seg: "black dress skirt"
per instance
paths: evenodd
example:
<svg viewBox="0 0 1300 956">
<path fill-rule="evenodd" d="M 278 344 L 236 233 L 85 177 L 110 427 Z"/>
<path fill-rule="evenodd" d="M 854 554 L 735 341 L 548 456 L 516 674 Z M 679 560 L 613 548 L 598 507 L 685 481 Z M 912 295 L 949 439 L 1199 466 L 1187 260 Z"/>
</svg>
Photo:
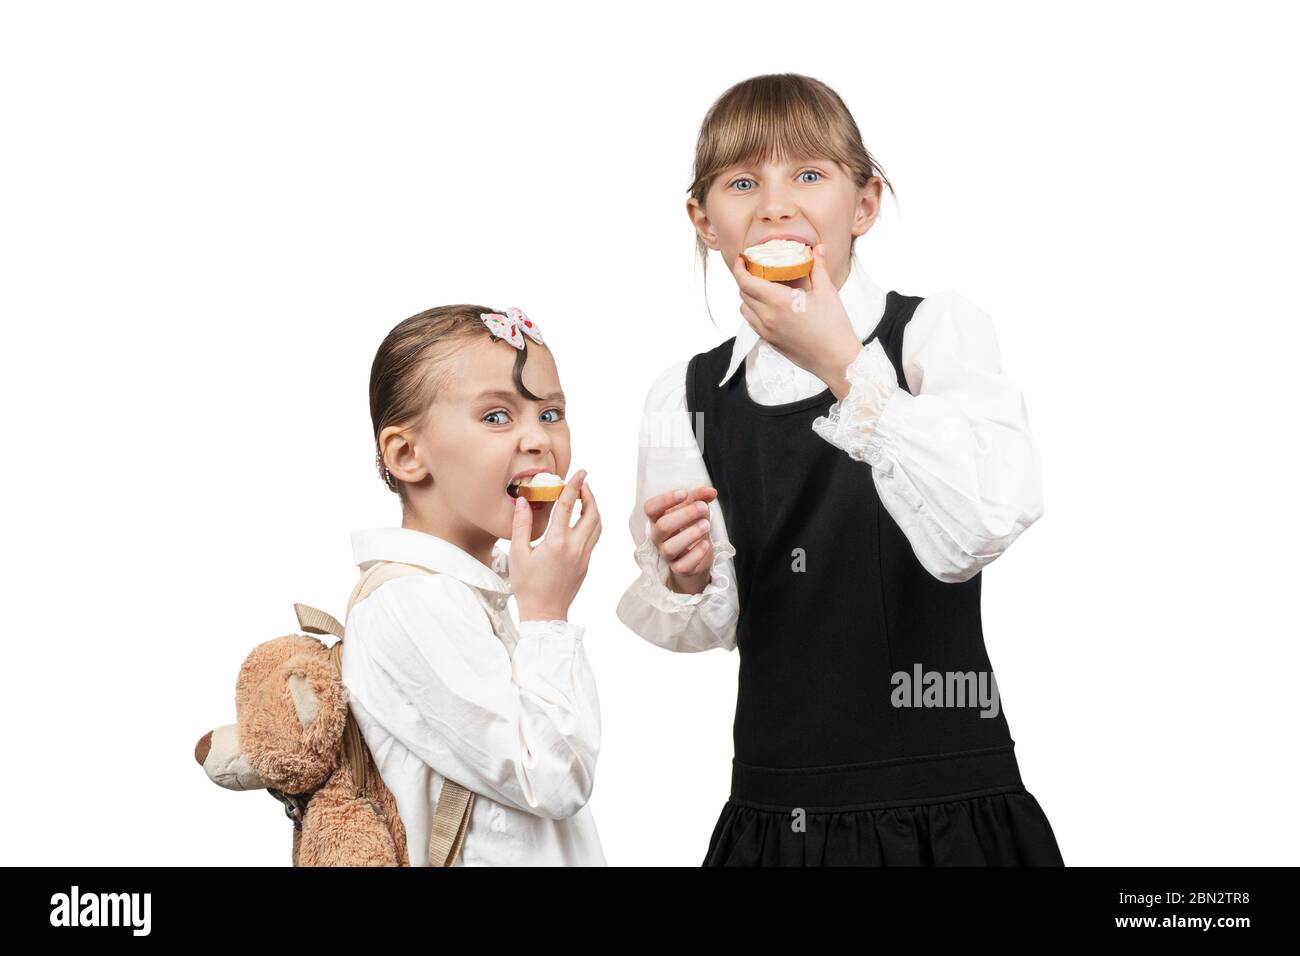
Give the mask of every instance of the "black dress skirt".
<svg viewBox="0 0 1300 956">
<path fill-rule="evenodd" d="M 1064 865 L 1052 828 L 1036 798 L 1021 785 L 1012 749 L 946 755 L 939 759 L 907 763 L 873 764 L 821 774 L 799 774 L 800 780 L 734 767 L 732 795 L 723 808 L 712 835 L 704 866 L 949 866 Z M 821 805 L 802 798 L 828 794 L 848 785 L 852 798 L 890 794 L 897 798 L 854 804 Z M 963 793 L 960 787 L 972 781 L 995 785 Z M 751 799 L 741 794 L 781 800 L 778 804 Z M 833 801 L 851 796 L 841 792 Z"/>
<path fill-rule="evenodd" d="M 1063 865 L 1047 815 L 1022 783 L 1008 726 L 986 651 L 980 613 L 981 573 L 961 583 L 941 582 L 924 568 L 876 492 L 870 463 L 855 460 L 812 430 L 813 419 L 827 413 L 835 398 L 830 389 L 803 401 L 767 407 L 749 398 L 743 365 L 723 384 L 734 340 L 692 358 L 687 370 L 687 408 L 733 544 L 740 611 L 736 634 L 740 661 L 731 792 L 712 834 L 704 865 Z M 878 337 L 905 389 L 901 360 L 903 333 L 921 298 L 889 292 L 883 317 L 864 345 Z"/>
</svg>

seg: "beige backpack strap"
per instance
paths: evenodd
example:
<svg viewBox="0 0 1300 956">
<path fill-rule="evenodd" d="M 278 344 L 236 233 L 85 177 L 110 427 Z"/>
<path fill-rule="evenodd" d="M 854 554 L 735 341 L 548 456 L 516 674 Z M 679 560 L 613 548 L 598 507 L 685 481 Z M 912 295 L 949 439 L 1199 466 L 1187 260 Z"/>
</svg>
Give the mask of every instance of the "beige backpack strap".
<svg viewBox="0 0 1300 956">
<path fill-rule="evenodd" d="M 375 563 L 362 574 L 349 599 L 345 613 L 345 621 L 353 606 L 362 600 L 382 584 L 397 577 L 431 572 L 419 566 L 395 562 L 381 561 Z"/>
<path fill-rule="evenodd" d="M 474 797 L 473 793 L 454 781 L 444 778 L 431 827 L 427 861 L 431 867 L 451 866 L 462 846 L 469 823 Z"/>
<path fill-rule="evenodd" d="M 434 867 L 452 866 L 461 851 L 470 821 L 475 794 L 455 781 L 444 778 L 432 821 L 428 851 L 428 864 Z M 374 564 L 363 573 L 349 598 L 345 620 L 354 606 L 387 581 L 402 576 L 429 572 L 423 567 L 396 562 L 381 561 Z M 350 712 L 344 742 L 344 753 L 356 766 L 358 756 L 368 774 L 373 762 Z M 341 674 L 342 639 L 330 649 Z M 349 735 L 355 732 L 355 741 L 349 747 Z M 354 769 L 354 779 L 363 779 Z"/>
<path fill-rule="evenodd" d="M 299 603 L 295 603 L 294 607 L 300 627 L 304 632 L 315 634 L 329 634 L 342 639 L 344 631 L 342 625 L 333 617 L 327 613 L 315 608 Z"/>
<path fill-rule="evenodd" d="M 350 707 L 347 713 L 341 746 L 342 750 L 341 759 L 349 766 L 358 797 L 368 797 L 372 788 L 372 775 L 373 761 Z M 342 676 L 342 656 L 343 641 L 339 640 L 332 645 L 329 652 L 331 661 L 337 673 Z"/>
<path fill-rule="evenodd" d="M 349 709 L 341 742 L 342 760 L 349 765 L 357 796 L 367 797 L 371 782 L 370 769 L 371 761 L 358 727 Z M 329 658 L 337 674 L 342 675 L 342 639 L 344 635 L 344 628 L 334 617 L 323 611 L 301 603 L 295 603 L 294 607 L 300 627 L 304 632 L 315 634 L 329 634 L 339 638 L 329 649 Z"/>
</svg>

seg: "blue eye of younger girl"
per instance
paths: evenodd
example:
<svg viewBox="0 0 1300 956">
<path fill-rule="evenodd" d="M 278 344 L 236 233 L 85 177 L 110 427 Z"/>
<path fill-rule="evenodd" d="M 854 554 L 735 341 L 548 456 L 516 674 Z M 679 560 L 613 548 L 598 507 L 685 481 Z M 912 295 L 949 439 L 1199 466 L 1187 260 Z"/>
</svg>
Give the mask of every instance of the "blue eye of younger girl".
<svg viewBox="0 0 1300 956">
<path fill-rule="evenodd" d="M 816 170 L 805 170 L 800 173 L 800 177 L 810 174 L 817 177 L 820 179 L 822 174 Z M 819 180 L 815 179 L 813 180 L 802 180 L 805 182 L 815 182 Z"/>
<path fill-rule="evenodd" d="M 508 417 L 509 413 L 503 409 L 498 409 L 490 412 L 484 415 L 482 420 L 487 423 L 492 424 L 507 424 L 503 421 L 492 420 L 492 416 L 503 415 Z M 553 423 L 557 422 L 563 418 L 563 410 L 557 407 L 552 407 L 543 411 L 542 415 L 552 412 L 556 413 L 556 418 L 542 418 L 545 423 Z"/>
</svg>

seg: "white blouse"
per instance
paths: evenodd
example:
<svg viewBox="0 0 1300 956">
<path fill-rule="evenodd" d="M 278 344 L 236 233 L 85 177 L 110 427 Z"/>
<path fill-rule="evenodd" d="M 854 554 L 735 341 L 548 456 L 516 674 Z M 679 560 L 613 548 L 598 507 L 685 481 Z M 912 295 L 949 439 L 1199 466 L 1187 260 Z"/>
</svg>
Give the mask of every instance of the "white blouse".
<svg viewBox="0 0 1300 956">
<path fill-rule="evenodd" d="M 811 424 L 814 432 L 855 459 L 867 462 L 881 502 L 909 540 L 920 563 L 937 579 L 950 583 L 966 582 L 1003 552 L 1043 511 L 1041 464 L 1019 387 L 1002 372 L 999 348 L 989 315 L 954 291 L 925 297 L 906 327 L 901 349 L 907 389 L 899 388 L 895 371 L 878 338 L 862 349 L 845 372 L 851 391 Z M 639 445 L 637 491 L 629 523 L 640 574 L 623 596 L 616 612 L 625 625 L 648 641 L 678 652 L 734 647 L 739 606 L 734 579 L 734 555 L 718 500 L 709 503 L 710 533 L 714 549 L 711 581 L 700 595 L 677 594 L 665 586 L 669 569 L 650 540 L 644 502 L 664 490 L 713 485 L 692 431 L 685 398 L 686 360 L 668 367 L 653 384 L 645 401 Z M 794 403 L 824 391 L 828 385 L 768 345 L 742 318 L 722 386 L 744 361 L 749 397 L 762 405 Z M 882 319 L 887 296 L 855 259 L 839 294 L 859 340 L 865 339 Z"/>
<path fill-rule="evenodd" d="M 606 865 L 588 800 L 592 791 L 601 734 L 598 692 L 583 644 L 584 628 L 562 621 L 522 621 L 517 628 L 506 605 L 510 591 L 507 552 L 495 547 L 490 568 L 445 539 L 412 529 L 391 527 L 352 532 L 353 557 L 362 572 L 379 559 L 418 565 L 436 573 L 407 575 L 387 581 L 354 605 L 345 624 L 342 678 L 354 714 L 380 775 L 392 793 L 405 828 L 410 865 L 426 866 L 432 814 L 446 776 L 476 793 L 462 851 L 453 866 Z"/>
</svg>

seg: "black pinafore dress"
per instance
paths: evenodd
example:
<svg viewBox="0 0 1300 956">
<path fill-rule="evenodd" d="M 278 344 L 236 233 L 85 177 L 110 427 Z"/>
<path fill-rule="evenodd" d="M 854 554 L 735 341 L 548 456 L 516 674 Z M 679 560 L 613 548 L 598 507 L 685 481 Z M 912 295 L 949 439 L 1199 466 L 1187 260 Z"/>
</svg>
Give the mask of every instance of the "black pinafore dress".
<svg viewBox="0 0 1300 956">
<path fill-rule="evenodd" d="M 734 339 L 692 358 L 687 369 L 687 408 L 734 547 L 739 606 L 736 647 L 740 657 L 731 792 L 714 829 L 703 865 L 1064 865 L 1050 822 L 1022 782 L 1002 707 L 989 707 L 988 689 L 996 687 L 981 631 L 980 573 L 959 584 L 940 582 L 921 566 L 909 542 L 879 499 L 868 463 L 856 461 L 815 433 L 810 425 L 835 401 L 830 389 L 805 400 L 771 407 L 756 403 L 748 395 L 744 364 L 724 386 L 717 385 L 728 367 Z M 878 336 L 903 388 L 902 335 L 922 298 L 889 291 L 884 315 L 864 345 Z M 963 680 L 968 693 L 962 707 L 956 685 Z M 936 690 L 933 671 L 950 691 Z M 985 696 L 975 689 L 983 673 Z"/>
</svg>

